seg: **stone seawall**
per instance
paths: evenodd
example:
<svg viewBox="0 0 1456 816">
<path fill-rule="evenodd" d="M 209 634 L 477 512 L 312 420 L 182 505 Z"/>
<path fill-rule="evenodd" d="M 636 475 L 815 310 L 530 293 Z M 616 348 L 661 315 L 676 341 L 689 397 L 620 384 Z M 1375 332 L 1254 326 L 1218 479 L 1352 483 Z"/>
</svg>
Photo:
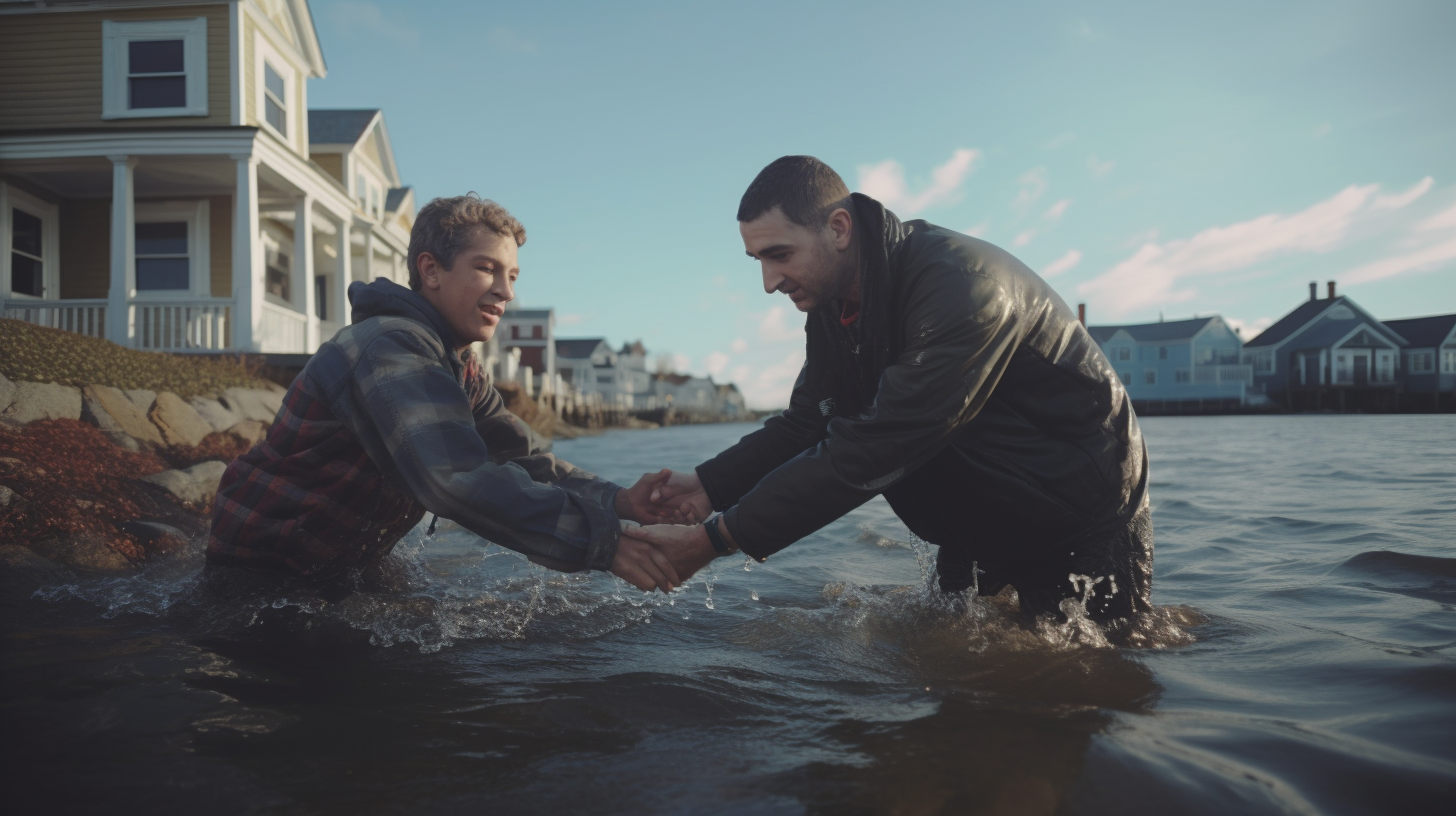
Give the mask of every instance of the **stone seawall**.
<svg viewBox="0 0 1456 816">
<path fill-rule="evenodd" d="M 205 534 L 213 497 L 227 463 L 262 439 L 281 405 L 284 389 L 272 384 L 265 388 L 230 388 L 185 399 L 172 392 L 17 381 L 0 376 L 0 576 L 6 595 L 74 573 L 124 574 Z"/>
</svg>

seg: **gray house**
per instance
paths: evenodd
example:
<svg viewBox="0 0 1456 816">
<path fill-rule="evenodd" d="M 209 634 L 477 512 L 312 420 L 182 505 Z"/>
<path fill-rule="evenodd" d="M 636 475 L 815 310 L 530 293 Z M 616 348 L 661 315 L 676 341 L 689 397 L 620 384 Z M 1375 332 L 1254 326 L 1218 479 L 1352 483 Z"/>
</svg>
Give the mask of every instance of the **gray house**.
<svg viewBox="0 0 1456 816">
<path fill-rule="evenodd" d="M 1144 324 L 1090 326 L 1086 329 L 1103 350 L 1133 401 L 1136 410 L 1142 413 L 1177 413 L 1237 409 L 1245 404 L 1246 390 L 1252 381 L 1252 368 L 1240 361 L 1241 340 L 1220 316 Z"/>
<path fill-rule="evenodd" d="M 1327 298 L 1317 298 L 1317 284 L 1310 283 L 1310 298 L 1244 346 L 1243 359 L 1254 368 L 1252 394 L 1261 395 L 1291 410 L 1350 410 L 1389 411 L 1398 407 L 1401 382 L 1397 372 L 1401 351 L 1408 345 L 1405 338 L 1375 318 L 1348 297 L 1336 295 L 1334 281 L 1330 281 Z"/>
<path fill-rule="evenodd" d="M 1385 325 L 1409 342 L 1402 355 L 1403 405 L 1406 409 L 1448 411 L 1456 410 L 1456 313 L 1425 317 L 1385 321 Z"/>
</svg>

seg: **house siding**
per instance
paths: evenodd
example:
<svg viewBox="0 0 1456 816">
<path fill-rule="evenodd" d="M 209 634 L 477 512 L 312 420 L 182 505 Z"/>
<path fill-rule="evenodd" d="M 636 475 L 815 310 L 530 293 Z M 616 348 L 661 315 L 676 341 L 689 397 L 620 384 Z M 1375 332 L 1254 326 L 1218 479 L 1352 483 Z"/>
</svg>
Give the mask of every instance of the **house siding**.
<svg viewBox="0 0 1456 816">
<path fill-rule="evenodd" d="M 0 99 L 0 130 L 25 130 L 70 127 L 113 128 L 117 129 L 230 124 L 229 5 L 213 5 L 11 15 L 0 17 Z M 102 21 L 170 20 L 207 17 L 208 115 L 103 120 Z"/>
<path fill-rule="evenodd" d="M 344 175 L 343 163 L 343 155 L 330 153 L 315 153 L 310 157 L 321 168 L 347 188 L 347 182 Z"/>
<path fill-rule="evenodd" d="M 289 116 L 296 119 L 291 140 L 279 139 L 300 155 L 308 156 L 307 100 L 306 91 L 307 68 L 294 45 L 273 35 L 267 26 L 259 25 L 254 17 L 246 13 L 241 16 L 243 30 L 240 71 L 244 93 L 243 111 L 245 124 L 257 127 L 272 138 L 279 138 L 271 129 L 264 127 L 262 114 L 258 106 L 257 74 L 259 57 L 255 39 L 261 37 L 275 51 L 286 59 L 294 70 L 294 80 L 289 90 L 294 96 L 290 102 Z"/>
</svg>

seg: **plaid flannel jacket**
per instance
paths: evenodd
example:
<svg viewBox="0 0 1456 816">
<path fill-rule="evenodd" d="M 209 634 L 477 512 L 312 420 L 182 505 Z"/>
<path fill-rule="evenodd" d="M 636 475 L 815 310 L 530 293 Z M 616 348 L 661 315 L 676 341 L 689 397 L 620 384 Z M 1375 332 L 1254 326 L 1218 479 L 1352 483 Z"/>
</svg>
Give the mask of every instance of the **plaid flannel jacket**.
<svg viewBox="0 0 1456 816">
<path fill-rule="evenodd" d="M 531 556 L 532 560 L 558 570 L 608 569 L 615 555 L 620 530 L 613 503 L 619 488 L 543 451 L 529 428 L 508 410 L 472 355 L 456 356 L 447 326 L 433 307 L 415 292 L 381 278 L 370 284 L 354 283 L 349 290 L 355 322 L 323 344 L 291 386 L 265 440 L 228 466 L 215 500 L 208 554 L 210 560 L 278 567 L 310 575 L 332 574 L 376 562 L 429 511 L 451 519 L 486 539 Z"/>
</svg>

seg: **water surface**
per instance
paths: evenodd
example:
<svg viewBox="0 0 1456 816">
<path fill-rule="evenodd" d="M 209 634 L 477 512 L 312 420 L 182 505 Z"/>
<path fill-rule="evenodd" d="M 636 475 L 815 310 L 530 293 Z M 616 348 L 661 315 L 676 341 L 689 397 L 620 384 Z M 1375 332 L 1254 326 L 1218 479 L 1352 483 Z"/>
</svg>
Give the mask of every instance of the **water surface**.
<svg viewBox="0 0 1456 816">
<path fill-rule="evenodd" d="M 428 541 L 420 528 L 401 545 L 395 586 L 331 601 L 301 586 L 221 592 L 201 582 L 196 552 L 134 578 L 85 581 L 43 592 L 4 610 L 3 747 L 11 812 L 147 810 L 228 813 L 1233 813 L 1446 813 L 1456 790 L 1456 418 L 1440 416 L 1146 418 L 1157 542 L 1153 617 L 1139 648 L 1113 648 L 1088 624 L 1029 623 L 1006 611 L 1006 599 L 951 603 L 929 588 L 933 550 L 915 541 L 880 499 L 761 564 L 725 558 L 670 598 L 645 595 L 608 576 L 551 574 L 447 524 Z M 752 428 L 726 424 L 616 433 L 557 444 L 561 456 L 620 482 L 660 466 L 691 467 Z"/>
</svg>

